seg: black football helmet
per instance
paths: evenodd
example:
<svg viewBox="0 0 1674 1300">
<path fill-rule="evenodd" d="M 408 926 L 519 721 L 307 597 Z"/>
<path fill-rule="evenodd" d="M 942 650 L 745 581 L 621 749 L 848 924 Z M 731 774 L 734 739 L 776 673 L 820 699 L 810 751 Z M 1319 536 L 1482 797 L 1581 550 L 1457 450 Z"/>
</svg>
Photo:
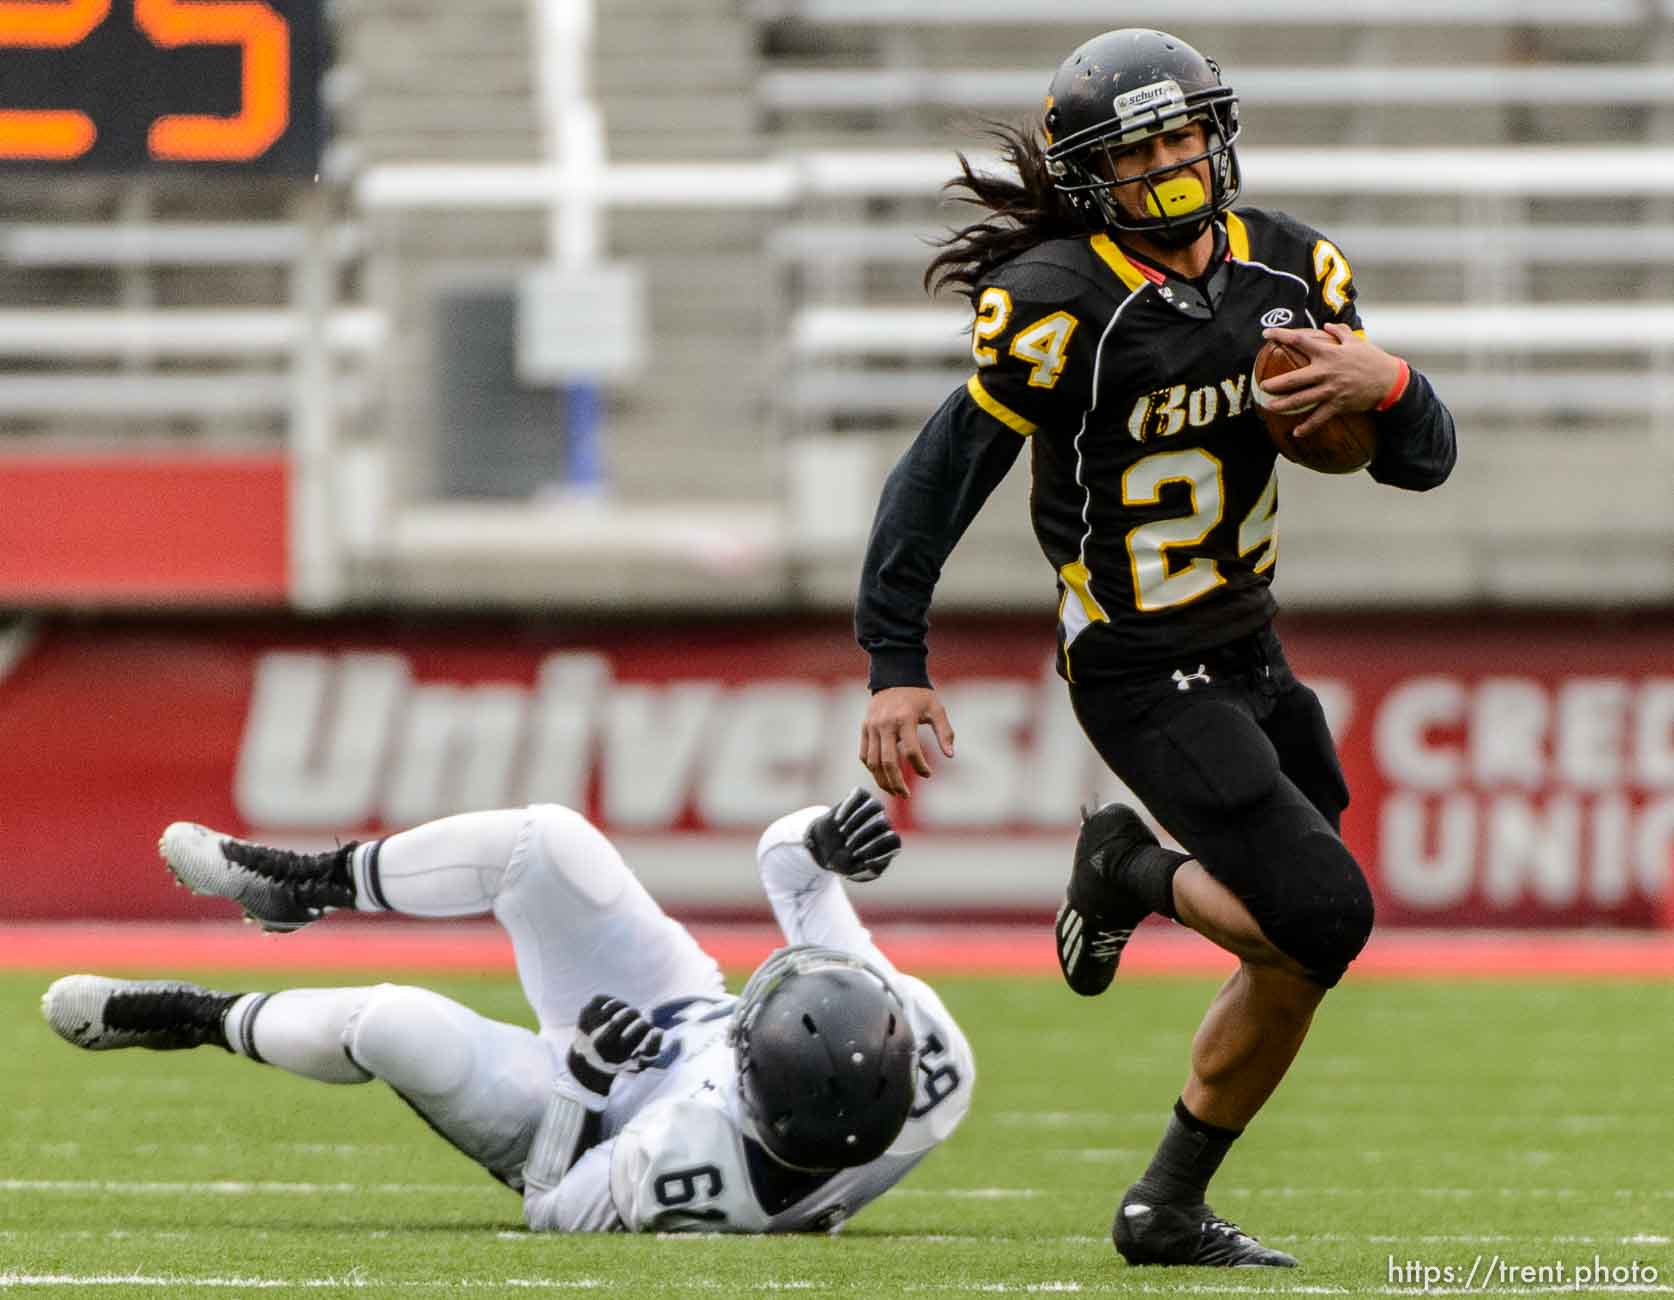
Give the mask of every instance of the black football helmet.
<svg viewBox="0 0 1674 1300">
<path fill-rule="evenodd" d="M 804 944 L 779 950 L 752 975 L 740 997 L 730 1025 L 742 1100 L 760 1142 L 776 1161 L 799 1170 L 825 1171 L 863 1165 L 884 1153 L 903 1129 L 916 1089 L 916 1047 L 901 998 L 877 970 L 847 952 Z"/>
<path fill-rule="evenodd" d="M 1222 81 L 1218 66 L 1184 41 L 1158 30 L 1127 28 L 1107 32 L 1083 44 L 1062 63 L 1052 79 L 1044 110 L 1047 167 L 1058 189 L 1080 212 L 1117 230 L 1139 233 L 1168 246 L 1183 246 L 1198 237 L 1215 215 L 1231 207 L 1241 189 L 1241 174 L 1234 146 L 1240 130 L 1237 95 Z M 1123 183 L 1145 186 L 1144 206 L 1152 215 L 1141 219 L 1124 212 L 1114 197 L 1112 154 L 1123 147 L 1191 121 L 1202 121 L 1207 135 L 1207 150 L 1188 162 L 1208 159 L 1212 193 L 1203 196 L 1197 183 L 1157 182 L 1164 170 L 1149 171 Z"/>
</svg>

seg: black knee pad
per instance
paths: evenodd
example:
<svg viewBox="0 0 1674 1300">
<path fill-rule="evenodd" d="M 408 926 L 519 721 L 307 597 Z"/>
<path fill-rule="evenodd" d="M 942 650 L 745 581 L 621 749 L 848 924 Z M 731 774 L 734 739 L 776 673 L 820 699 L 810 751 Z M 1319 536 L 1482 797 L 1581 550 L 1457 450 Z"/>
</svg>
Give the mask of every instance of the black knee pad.
<svg viewBox="0 0 1674 1300">
<path fill-rule="evenodd" d="M 1275 871 L 1278 894 L 1260 921 L 1271 943 L 1303 966 L 1312 980 L 1327 988 L 1335 986 L 1369 939 L 1375 917 L 1371 891 L 1357 861 L 1338 837 L 1323 830 L 1312 830 L 1286 845 L 1285 858 Z"/>
</svg>

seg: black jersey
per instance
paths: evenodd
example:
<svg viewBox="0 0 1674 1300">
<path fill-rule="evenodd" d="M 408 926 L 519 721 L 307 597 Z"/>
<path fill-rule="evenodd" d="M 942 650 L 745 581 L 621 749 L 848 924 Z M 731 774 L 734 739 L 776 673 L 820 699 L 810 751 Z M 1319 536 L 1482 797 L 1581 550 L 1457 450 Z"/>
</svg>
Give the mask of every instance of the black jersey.
<svg viewBox="0 0 1674 1300">
<path fill-rule="evenodd" d="M 1317 327 L 1332 321 L 1360 330 L 1351 270 L 1342 252 L 1325 237 L 1282 214 L 1247 208 L 1216 222 L 1216 252 L 1205 275 L 1192 282 L 1139 260 L 1104 234 L 1045 242 L 1007 262 L 976 288 L 972 346 L 975 374 L 932 418 L 890 477 L 874 524 L 856 609 L 857 635 L 872 658 L 872 687 L 927 683 L 924 640 L 930 593 L 952 546 L 1027 440 L 1032 451 L 1032 527 L 1059 584 L 1059 672 L 1073 680 L 1092 680 L 1222 644 L 1266 624 L 1276 609 L 1270 590 L 1278 552 L 1276 455 L 1252 400 L 1250 371 L 1267 326 Z M 1451 416 L 1416 372 L 1400 402 L 1381 415 L 1373 477 L 1412 489 L 1435 486 L 1451 471 L 1454 441 Z"/>
</svg>

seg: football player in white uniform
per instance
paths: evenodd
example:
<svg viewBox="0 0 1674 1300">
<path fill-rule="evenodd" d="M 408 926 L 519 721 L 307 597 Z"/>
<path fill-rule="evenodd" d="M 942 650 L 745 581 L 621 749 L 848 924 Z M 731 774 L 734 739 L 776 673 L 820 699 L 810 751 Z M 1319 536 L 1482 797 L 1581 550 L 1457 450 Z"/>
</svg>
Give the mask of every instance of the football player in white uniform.
<svg viewBox="0 0 1674 1300">
<path fill-rule="evenodd" d="M 336 907 L 443 918 L 492 912 L 511 936 L 521 981 L 540 1031 L 492 1021 L 432 991 L 400 985 L 227 994 L 185 983 L 67 975 L 45 993 L 42 1012 L 60 1037 L 87 1049 L 217 1047 L 326 1083 L 386 1082 L 443 1137 L 523 1196 L 527 1225 L 550 1231 L 831 1231 L 893 1185 L 957 1126 L 969 1107 L 975 1068 L 966 1038 L 930 986 L 895 969 L 858 920 L 841 879 L 874 880 L 901 844 L 877 799 L 857 788 L 835 808 L 811 807 L 780 817 L 759 839 L 760 876 L 786 942 L 732 998 L 713 959 L 656 904 L 603 834 L 576 812 L 554 805 L 464 814 L 321 854 L 296 854 L 178 822 L 167 828 L 160 847 L 172 872 L 196 892 L 232 898 L 265 929 L 294 930 Z"/>
</svg>

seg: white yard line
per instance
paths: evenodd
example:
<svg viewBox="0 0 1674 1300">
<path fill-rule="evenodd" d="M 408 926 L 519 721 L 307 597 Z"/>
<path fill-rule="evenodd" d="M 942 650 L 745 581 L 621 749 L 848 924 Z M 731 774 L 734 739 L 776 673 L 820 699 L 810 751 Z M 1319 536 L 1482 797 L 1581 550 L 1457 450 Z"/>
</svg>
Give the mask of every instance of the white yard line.
<svg viewBox="0 0 1674 1300">
<path fill-rule="evenodd" d="M 1020 1199 L 1029 1199 L 1045 1195 L 1042 1190 L 1030 1188 L 1007 1188 L 993 1187 L 971 1188 L 902 1188 L 896 1187 L 886 1193 L 891 1197 L 936 1197 L 952 1199 L 989 1200 Z"/>
<path fill-rule="evenodd" d="M 482 1280 L 377 1281 L 357 1272 L 340 1277 L 297 1278 L 231 1277 L 194 1277 L 178 1275 L 120 1274 L 42 1274 L 0 1273 L 0 1289 L 23 1287 L 85 1287 L 122 1285 L 176 1289 L 352 1289 L 473 1290 L 507 1287 L 561 1290 L 601 1290 L 618 1284 L 606 1278 L 517 1278 Z M 715 1287 L 720 1284 L 710 1281 L 699 1286 Z"/>
<path fill-rule="evenodd" d="M 423 1193 L 453 1194 L 485 1193 L 504 1198 L 504 1189 L 490 1182 L 459 1184 L 249 1181 L 223 1180 L 200 1182 L 0 1179 L 0 1192 L 20 1192 L 108 1193 L 142 1195 L 258 1195 L 262 1194 L 305 1195 L 325 1193 L 349 1194 L 370 1192 L 394 1194 Z M 979 1187 L 975 1188 L 896 1188 L 889 1195 L 981 1200 L 1028 1199 L 1046 1195 L 1042 1190 L 1030 1188 Z"/>
<path fill-rule="evenodd" d="M 35 1287 L 133 1286 L 167 1288 L 255 1289 L 316 1288 L 362 1285 L 355 1282 L 339 1279 L 277 1279 L 246 1277 L 221 1277 L 195 1278 L 172 1275 L 166 1276 L 139 1274 L 34 1274 L 0 1273 L 0 1288 Z"/>
<path fill-rule="evenodd" d="M 1624 1200 L 1642 1197 L 1649 1199 L 1674 1199 L 1674 1188 L 1648 1187 L 1604 1189 L 1597 1188 L 1545 1187 L 1498 1187 L 1394 1186 L 1381 1184 L 1362 1187 L 1230 1187 L 1216 1189 L 1217 1198 L 1279 1197 L 1284 1198 L 1311 1197 L 1330 1199 L 1345 1197 L 1383 1197 L 1393 1195 L 1414 1195 L 1438 1198 L 1468 1199 L 1476 1197 L 1510 1199 L 1526 1197 L 1536 1199 L 1566 1199 L 1607 1195 Z"/>
<path fill-rule="evenodd" d="M 1481 1234 L 1427 1234 L 1405 1235 L 1322 1232 L 1318 1233 L 1263 1233 L 1264 1240 L 1277 1244 L 1317 1244 L 1346 1243 L 1385 1246 L 1448 1245 L 1532 1247 L 1674 1245 L 1674 1236 L 1645 1233 L 1623 1235 L 1503 1233 Z M 220 1239 L 224 1231 L 169 1228 L 96 1230 L 81 1228 L 71 1229 L 0 1230 L 0 1241 L 15 1241 L 27 1237 L 59 1240 L 92 1241 Z M 914 1233 L 905 1239 L 913 1249 L 937 1245 L 983 1245 L 1018 1246 L 1026 1238 L 996 1233 L 933 1233 Z M 1042 1245 L 1081 1246 L 1108 1246 L 1107 1234 L 1029 1235 L 1027 1242 Z M 507 1228 L 494 1231 L 496 1241 L 547 1246 L 553 1239 L 551 1234 Z M 241 1234 L 251 1240 L 268 1241 L 285 1230 L 253 1229 Z M 672 1240 L 718 1239 L 728 1234 L 662 1234 Z M 365 1232 L 367 1239 L 386 1239 L 399 1234 L 397 1230 L 381 1229 Z M 472 1236 L 474 1229 L 461 1227 L 460 1233 Z"/>
<path fill-rule="evenodd" d="M 1674 1245 L 1674 1236 L 1652 1233 L 1620 1235 L 1505 1232 L 1462 1234 L 1419 1234 L 1351 1233 L 1327 1231 L 1306 1233 L 1263 1233 L 1265 1239 L 1276 1242 L 1325 1244 L 1350 1243 L 1377 1245 L 1530 1245 L 1561 1246 Z M 44 1237 L 87 1241 L 94 1240 L 218 1238 L 225 1235 L 221 1229 L 151 1228 L 60 1228 L 52 1229 L 0 1229 L 0 1242 L 30 1237 Z M 913 1249 L 923 1244 L 985 1243 L 1015 1245 L 1023 1241 L 1071 1245 L 1107 1242 L 1107 1234 L 1061 1234 L 1049 1236 L 994 1233 L 929 1232 L 906 1235 Z M 498 1240 L 521 1242 L 551 1241 L 551 1234 L 506 1228 L 493 1233 Z M 245 1229 L 241 1235 L 256 1240 L 269 1240 L 287 1229 Z M 398 1229 L 376 1229 L 365 1232 L 367 1238 L 378 1239 L 399 1235 Z M 898 1189 L 890 1195 L 939 1194 L 932 1190 Z M 728 1234 L 665 1234 L 683 1239 L 699 1236 L 718 1238 Z M 460 1233 L 469 1234 L 474 1230 L 462 1226 Z"/>
<path fill-rule="evenodd" d="M 310 1195 L 330 1193 L 352 1194 L 375 1193 L 390 1194 L 431 1193 L 452 1195 L 486 1193 L 502 1198 L 506 1195 L 504 1188 L 487 1180 L 465 1184 L 246 1181 L 226 1180 L 191 1182 L 92 1180 L 44 1180 L 0 1179 L 0 1192 L 29 1192 L 100 1193 L 146 1195 Z"/>
<path fill-rule="evenodd" d="M 358 1271 L 341 1277 L 285 1278 L 233 1276 L 203 1277 L 141 1274 L 56 1274 L 0 1273 L 0 1289 L 24 1288 L 136 1286 L 175 1290 L 214 1289 L 274 1290 L 291 1289 L 363 1289 L 466 1292 L 504 1288 L 544 1291 L 597 1291 L 621 1286 L 621 1280 L 590 1277 L 399 1281 L 377 1280 Z M 1094 1283 L 1050 1280 L 1034 1282 L 922 1283 L 900 1288 L 904 1293 L 1035 1295 L 1039 1294 L 1262 1295 L 1324 1296 L 1355 1295 L 1410 1296 L 1495 1295 L 1518 1296 L 1576 1294 L 1573 1286 L 1474 1288 L 1468 1293 L 1458 1288 L 1345 1287 L 1302 1284 L 1257 1285 L 1232 1283 Z M 821 1290 L 867 1291 L 872 1284 L 792 1279 L 764 1279 L 753 1283 L 697 1277 L 673 1283 L 659 1282 L 659 1291 L 716 1291 L 773 1293 Z M 1661 1284 L 1589 1287 L 1587 1294 L 1674 1294 L 1674 1287 Z"/>
</svg>

